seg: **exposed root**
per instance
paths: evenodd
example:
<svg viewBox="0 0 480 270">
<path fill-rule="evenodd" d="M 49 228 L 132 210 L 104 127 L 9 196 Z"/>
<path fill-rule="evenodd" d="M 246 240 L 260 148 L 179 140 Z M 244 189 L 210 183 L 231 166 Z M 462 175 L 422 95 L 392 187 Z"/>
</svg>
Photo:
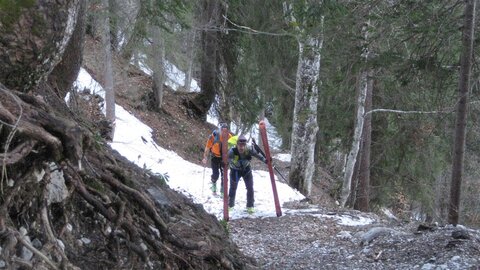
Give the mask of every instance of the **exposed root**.
<svg viewBox="0 0 480 270">
<path fill-rule="evenodd" d="M 14 232 L 16 239 L 28 249 L 44 261 L 54 269 L 58 269 L 60 268 L 45 255 L 34 247 L 27 241 L 25 241 L 24 237 L 18 232 Z"/>
<path fill-rule="evenodd" d="M 35 146 L 36 146 L 37 142 L 33 140 L 27 140 L 17 146 L 9 152 L 7 153 L 0 153 L 0 159 L 4 161 L 4 165 L 9 165 L 17 163 L 24 159 L 27 155 L 31 153 Z"/>
<path fill-rule="evenodd" d="M 130 222 L 123 218 L 124 209 L 120 208 L 120 212 L 118 214 L 114 212 L 112 208 L 108 208 L 104 206 L 102 202 L 89 193 L 79 178 L 75 179 L 71 179 L 76 187 L 76 191 L 87 201 L 92 205 L 105 217 L 111 222 L 117 226 L 121 227 L 127 231 L 129 235 L 129 238 L 125 237 L 125 244 L 145 261 L 146 261 L 148 257 L 143 249 L 139 247 L 136 243 L 140 243 L 139 234 L 137 228 Z M 115 233 L 111 237 L 116 237 L 119 235 Z M 117 230 L 112 230 L 112 233 L 116 231 Z"/>
<path fill-rule="evenodd" d="M 89 133 L 75 122 L 52 112 L 55 108 L 50 108 L 41 98 L 22 93 L 0 91 L 0 154 L 5 180 L 7 174 L 14 184 L 6 187 L 6 191 L 0 198 L 0 257 L 6 264 L 7 268 L 21 267 L 27 269 L 34 269 L 40 264 L 56 269 L 73 269 L 75 263 L 89 262 L 89 266 L 81 265 L 86 269 L 107 267 L 130 268 L 142 268 L 148 266 L 165 269 L 196 269 L 199 265 L 207 269 L 222 268 L 227 269 L 240 268 L 242 255 L 230 244 L 224 247 L 227 236 L 220 225 L 205 212 L 197 212 L 198 208 L 166 187 L 163 191 L 173 199 L 170 205 L 162 206 L 162 213 L 148 194 L 135 186 L 135 181 L 128 176 L 130 172 L 146 183 L 150 176 L 137 168 L 123 169 L 128 165 L 103 143 L 97 143 L 95 151 L 88 150 L 92 145 Z M 31 251 L 34 256 L 30 259 L 18 258 L 16 252 L 20 245 Z M 53 192 L 59 192 L 63 201 L 49 201 Z M 55 191 L 56 187 L 50 187 L 60 178 L 61 191 Z M 50 172 L 51 163 L 58 165 L 58 170 Z M 21 227 L 27 228 L 25 234 L 19 233 Z M 29 237 L 35 237 L 36 241 L 29 242 Z M 88 165 L 82 169 L 80 161 Z M 186 218 L 190 222 L 177 222 Z M 210 237 L 210 230 L 217 230 Z M 104 262 L 99 267 L 95 262 Z M 183 213 L 183 203 L 187 212 Z M 95 248 L 87 245 L 95 243 Z M 202 225 L 205 221 L 211 224 Z"/>
</svg>

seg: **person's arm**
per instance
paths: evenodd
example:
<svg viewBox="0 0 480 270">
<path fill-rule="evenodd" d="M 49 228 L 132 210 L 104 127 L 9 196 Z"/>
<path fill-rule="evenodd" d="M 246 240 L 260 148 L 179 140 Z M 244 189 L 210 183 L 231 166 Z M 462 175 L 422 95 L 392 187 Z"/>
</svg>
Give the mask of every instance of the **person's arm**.
<svg viewBox="0 0 480 270">
<path fill-rule="evenodd" d="M 255 157 L 264 163 L 268 163 L 266 161 L 266 158 L 256 151 L 254 147 L 252 146 L 250 146 L 250 151 L 251 155 Z"/>
</svg>

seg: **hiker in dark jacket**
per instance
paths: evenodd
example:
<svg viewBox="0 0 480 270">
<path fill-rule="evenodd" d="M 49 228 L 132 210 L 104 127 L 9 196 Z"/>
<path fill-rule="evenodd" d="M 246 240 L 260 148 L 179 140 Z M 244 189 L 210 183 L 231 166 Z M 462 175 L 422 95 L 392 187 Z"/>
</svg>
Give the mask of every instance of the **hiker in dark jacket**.
<svg viewBox="0 0 480 270">
<path fill-rule="evenodd" d="M 258 153 L 253 147 L 249 145 L 247 147 L 247 142 L 246 138 L 242 134 L 238 138 L 236 146 L 231 148 L 228 153 L 228 157 L 230 172 L 229 206 L 230 208 L 234 207 L 235 203 L 235 199 L 238 183 L 240 178 L 243 178 L 247 191 L 247 212 L 250 214 L 254 212 L 254 198 L 253 179 L 251 167 L 250 162 L 253 156 L 254 156 L 266 164 L 265 158 Z"/>
</svg>

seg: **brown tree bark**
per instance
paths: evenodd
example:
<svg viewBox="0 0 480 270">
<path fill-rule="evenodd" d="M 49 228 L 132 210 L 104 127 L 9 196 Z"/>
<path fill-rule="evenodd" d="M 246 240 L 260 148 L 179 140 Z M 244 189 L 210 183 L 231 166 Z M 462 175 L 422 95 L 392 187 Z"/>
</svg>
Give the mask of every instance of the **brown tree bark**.
<svg viewBox="0 0 480 270">
<path fill-rule="evenodd" d="M 13 10 L 6 15 L 4 13 L 0 18 L 0 53 L 0 80 L 7 88 L 23 91 L 27 91 L 31 90 L 40 82 L 46 80 L 46 78 L 59 61 L 67 46 L 69 40 L 73 32 L 79 9 L 82 1 L 78 0 L 60 0 L 51 5 L 42 1 L 25 1 L 17 4 L 18 11 Z"/>
<path fill-rule="evenodd" d="M 110 17 L 109 0 L 102 0 L 102 14 L 101 27 L 102 31 L 101 34 L 101 39 L 102 45 L 104 49 L 103 72 L 103 86 L 105 93 L 105 104 L 106 118 L 110 123 L 112 128 L 109 136 L 113 141 L 113 137 L 115 128 L 115 122 L 116 118 L 115 111 L 115 92 L 113 78 L 112 53 L 111 47 L 110 30 Z"/>
<path fill-rule="evenodd" d="M 362 138 L 360 155 L 359 159 L 358 178 L 357 185 L 356 198 L 354 208 L 361 211 L 369 211 L 370 191 L 370 167 L 371 133 L 372 128 L 371 127 L 372 114 L 367 114 L 364 118 L 364 124 L 362 134 L 363 134 Z M 365 111 L 367 112 L 372 110 L 372 98 L 373 86 L 372 71 L 369 69 L 367 77 L 367 90 L 365 100 Z"/>
<path fill-rule="evenodd" d="M 75 25 L 75 29 L 69 41 L 61 61 L 57 64 L 48 78 L 48 83 L 52 86 L 59 97 L 63 99 L 71 88 L 73 83 L 77 78 L 79 71 L 81 67 L 85 36 L 86 14 L 86 0 L 81 0 L 77 21 Z"/>
<path fill-rule="evenodd" d="M 144 18 L 147 12 L 145 5 L 145 1 L 140 1 L 139 5 L 140 5 L 138 13 L 136 17 L 132 32 L 132 34 L 127 41 L 127 44 L 123 46 L 121 51 L 122 57 L 126 62 L 129 62 L 135 52 L 135 48 L 141 41 L 145 37 L 146 29 L 146 24 Z"/>
<path fill-rule="evenodd" d="M 195 112 L 198 117 L 205 120 L 209 109 L 213 103 L 216 95 L 219 81 L 218 76 L 218 66 L 217 66 L 219 54 L 219 33 L 218 29 L 222 10 L 220 1 L 216 0 L 204 0 L 202 13 L 203 27 L 201 35 L 201 40 L 202 46 L 200 83 L 201 91 L 195 98 L 191 100 L 189 105 Z"/>
<path fill-rule="evenodd" d="M 466 127 L 468 107 L 468 93 L 470 86 L 470 78 L 474 36 L 475 14 L 476 0 L 467 0 L 465 8 L 463 33 L 462 42 L 463 49 L 460 61 L 460 72 L 458 88 L 458 101 L 456 111 L 455 138 L 454 141 L 452 173 L 448 219 L 448 223 L 455 225 L 458 224 L 460 208 L 461 187 L 463 171 L 466 136 Z"/>
<path fill-rule="evenodd" d="M 153 62 L 152 67 L 153 75 L 152 73 L 153 84 L 152 86 L 154 94 L 155 102 L 155 109 L 159 110 L 162 108 L 164 92 L 164 84 L 166 80 L 165 63 L 165 41 L 161 30 L 159 26 L 153 25 L 152 28 L 152 39 L 153 41 L 152 46 L 153 46 L 152 50 L 153 56 L 152 55 Z"/>
</svg>

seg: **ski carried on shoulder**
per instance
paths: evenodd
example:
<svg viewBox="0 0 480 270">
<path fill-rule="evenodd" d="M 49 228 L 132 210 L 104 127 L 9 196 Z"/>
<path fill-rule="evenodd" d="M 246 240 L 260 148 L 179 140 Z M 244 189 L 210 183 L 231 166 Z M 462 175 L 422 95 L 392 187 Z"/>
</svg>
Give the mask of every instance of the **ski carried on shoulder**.
<svg viewBox="0 0 480 270">
<path fill-rule="evenodd" d="M 266 126 L 264 121 L 260 121 L 259 124 L 259 131 L 261 136 L 262 142 L 265 152 L 261 151 L 261 150 L 258 145 L 254 142 L 254 146 L 257 151 L 258 151 L 265 157 L 267 162 L 267 166 L 269 171 L 273 194 L 276 212 L 277 217 L 278 217 L 282 216 L 282 212 L 280 206 L 278 195 L 276 187 L 275 178 L 273 170 L 272 160 L 270 152 L 269 145 L 267 137 Z"/>
<path fill-rule="evenodd" d="M 222 154 L 223 174 L 222 178 L 223 184 L 223 216 L 225 221 L 229 221 L 228 204 L 228 142 L 229 132 L 227 127 L 222 127 L 221 130 L 221 145 L 222 149 L 221 150 Z"/>
</svg>

